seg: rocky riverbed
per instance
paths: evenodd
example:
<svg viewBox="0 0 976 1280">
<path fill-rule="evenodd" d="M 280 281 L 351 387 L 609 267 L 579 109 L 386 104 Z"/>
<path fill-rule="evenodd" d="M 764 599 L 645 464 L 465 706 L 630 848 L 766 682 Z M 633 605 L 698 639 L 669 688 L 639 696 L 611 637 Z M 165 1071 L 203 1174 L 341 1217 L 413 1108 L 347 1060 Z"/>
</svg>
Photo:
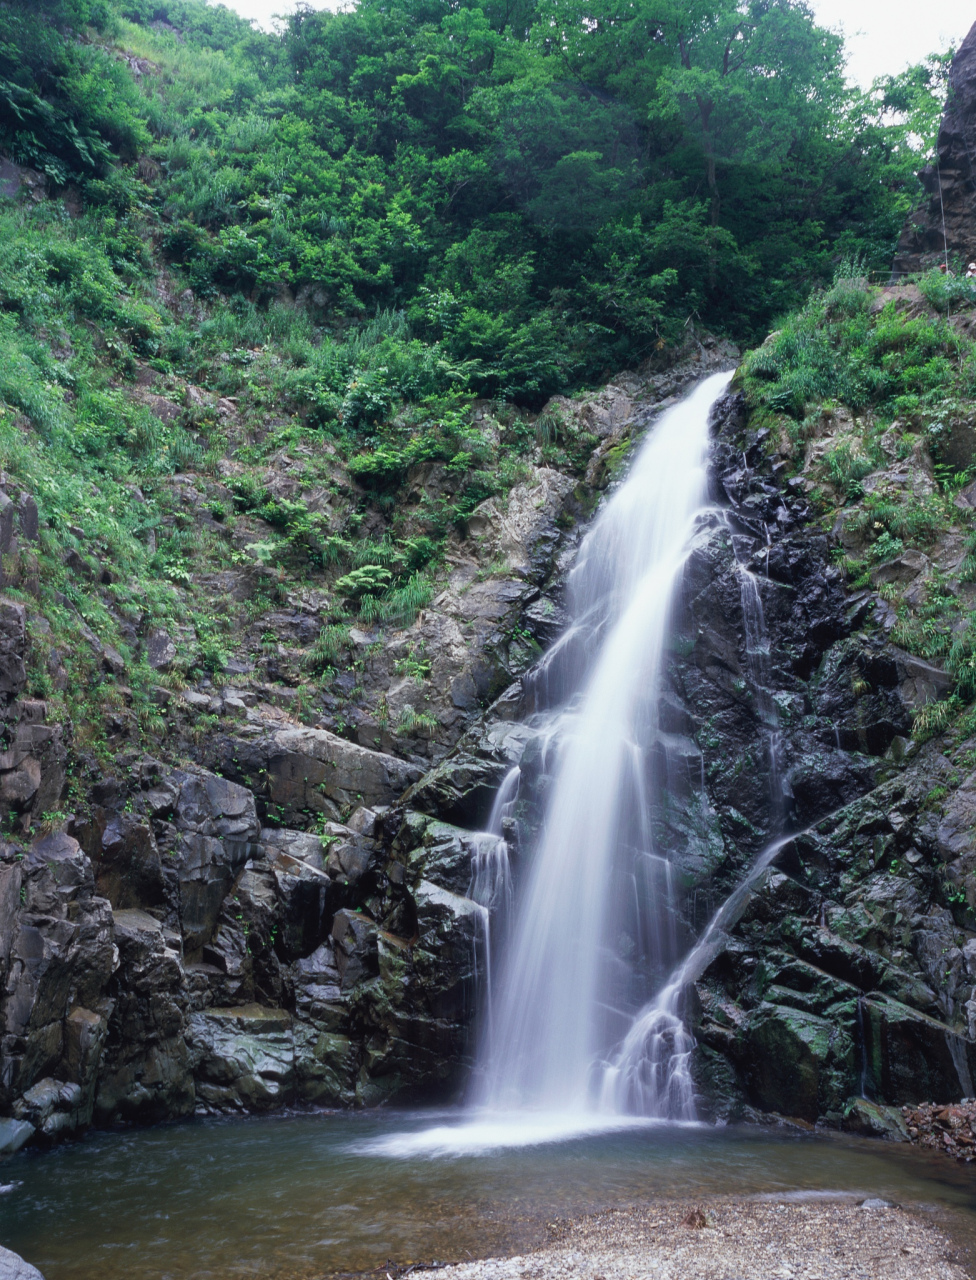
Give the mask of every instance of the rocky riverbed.
<svg viewBox="0 0 976 1280">
<path fill-rule="evenodd" d="M 976 1102 L 967 1098 L 957 1105 L 940 1106 L 935 1104 L 923 1104 L 916 1108 L 902 1108 L 904 1125 L 909 1140 L 923 1148 L 940 1151 L 967 1164 L 976 1159 Z"/>
<path fill-rule="evenodd" d="M 729 1200 L 699 1204 L 669 1203 L 597 1214 L 555 1231 L 552 1243 L 534 1253 L 451 1266 L 438 1273 L 447 1280 L 618 1280 L 790 1280 L 963 1280 L 973 1273 L 963 1252 L 931 1217 L 879 1201 L 858 1203 L 741 1201 Z"/>
</svg>

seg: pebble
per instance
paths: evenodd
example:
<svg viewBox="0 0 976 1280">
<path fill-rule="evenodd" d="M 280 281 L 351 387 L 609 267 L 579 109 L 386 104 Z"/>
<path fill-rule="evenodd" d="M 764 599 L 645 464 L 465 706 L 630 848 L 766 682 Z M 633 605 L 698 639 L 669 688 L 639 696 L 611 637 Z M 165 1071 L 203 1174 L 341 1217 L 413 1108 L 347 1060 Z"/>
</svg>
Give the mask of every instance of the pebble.
<svg viewBox="0 0 976 1280">
<path fill-rule="evenodd" d="M 947 1236 L 928 1219 L 877 1198 L 860 1203 L 831 1201 L 778 1204 L 754 1201 L 709 1200 L 697 1205 L 670 1203 L 601 1213 L 560 1228 L 549 1245 L 530 1254 L 465 1263 L 437 1270 L 442 1280 L 747 1280 L 924 1280 L 967 1280 L 968 1272 L 956 1259 L 956 1250 Z M 685 1225 L 703 1219 L 706 1226 Z"/>
</svg>

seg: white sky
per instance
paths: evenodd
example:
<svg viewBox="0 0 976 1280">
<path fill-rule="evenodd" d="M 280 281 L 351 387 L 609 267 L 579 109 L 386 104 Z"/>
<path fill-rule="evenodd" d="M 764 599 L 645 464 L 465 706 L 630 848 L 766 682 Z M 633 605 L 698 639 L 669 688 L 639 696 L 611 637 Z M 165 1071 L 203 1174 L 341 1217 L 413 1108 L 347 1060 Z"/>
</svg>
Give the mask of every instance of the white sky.
<svg viewBox="0 0 976 1280">
<path fill-rule="evenodd" d="M 931 52 L 941 51 L 949 45 L 959 43 L 976 20 L 976 0 L 809 0 L 821 24 L 843 31 L 847 37 L 849 75 L 866 87 L 876 75 L 895 73 Z M 273 14 L 294 11 L 294 0 L 222 0 L 228 7 L 268 28 Z M 315 8 L 339 7 L 338 0 L 310 0 Z"/>
</svg>

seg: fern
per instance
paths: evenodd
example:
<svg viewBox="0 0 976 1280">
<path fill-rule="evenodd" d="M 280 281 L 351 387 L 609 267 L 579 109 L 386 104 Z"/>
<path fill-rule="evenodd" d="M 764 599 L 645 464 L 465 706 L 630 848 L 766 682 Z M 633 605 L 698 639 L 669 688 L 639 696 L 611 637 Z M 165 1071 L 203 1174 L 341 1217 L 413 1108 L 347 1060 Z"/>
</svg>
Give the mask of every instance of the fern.
<svg viewBox="0 0 976 1280">
<path fill-rule="evenodd" d="M 334 588 L 337 595 L 350 599 L 373 597 L 387 589 L 392 580 L 392 575 L 386 568 L 375 564 L 365 564 L 335 581 Z"/>
</svg>

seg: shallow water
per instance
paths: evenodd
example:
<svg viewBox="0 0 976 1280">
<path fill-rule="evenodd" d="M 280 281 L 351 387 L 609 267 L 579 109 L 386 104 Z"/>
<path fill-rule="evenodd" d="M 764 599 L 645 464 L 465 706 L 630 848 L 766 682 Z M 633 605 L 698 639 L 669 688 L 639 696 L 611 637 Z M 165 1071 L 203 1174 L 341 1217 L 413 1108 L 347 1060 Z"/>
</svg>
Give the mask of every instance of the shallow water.
<svg viewBox="0 0 976 1280">
<path fill-rule="evenodd" d="M 661 1198 L 767 1194 L 844 1193 L 948 1209 L 957 1235 L 976 1237 L 976 1174 L 947 1160 L 887 1144 L 838 1137 L 782 1136 L 758 1130 L 654 1125 L 452 1158 L 380 1154 L 378 1145 L 437 1126 L 457 1124 L 458 1113 L 386 1112 L 366 1114 L 309 1114 L 191 1123 L 125 1133 L 97 1134 L 49 1153 L 24 1152 L 0 1166 L 0 1182 L 21 1184 L 0 1198 L 0 1240 L 40 1267 L 48 1280 L 299 1279 L 417 1260 L 458 1259 L 541 1243 L 548 1222 L 588 1211 Z"/>
</svg>

